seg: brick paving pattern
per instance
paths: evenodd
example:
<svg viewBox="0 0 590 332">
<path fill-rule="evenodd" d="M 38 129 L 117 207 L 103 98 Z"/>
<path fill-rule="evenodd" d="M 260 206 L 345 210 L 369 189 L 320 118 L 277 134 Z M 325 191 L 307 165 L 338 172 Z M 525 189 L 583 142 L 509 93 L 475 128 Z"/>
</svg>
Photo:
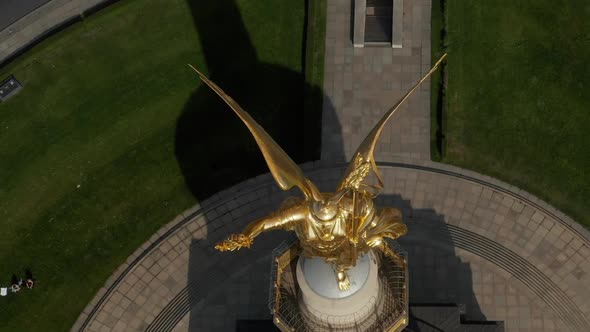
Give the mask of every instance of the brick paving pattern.
<svg viewBox="0 0 590 332">
<path fill-rule="evenodd" d="M 351 155 L 382 115 L 406 93 L 430 68 L 431 59 L 430 36 L 430 24 L 431 8 L 429 0 L 404 0 L 402 48 L 378 47 L 353 48 L 351 40 L 351 7 L 349 1 L 339 0 L 328 0 L 324 87 L 325 98 L 322 133 L 322 160 L 349 160 Z M 385 128 L 376 152 L 377 160 L 389 161 L 396 157 L 430 160 L 430 83 L 426 82 L 391 120 Z"/>
</svg>

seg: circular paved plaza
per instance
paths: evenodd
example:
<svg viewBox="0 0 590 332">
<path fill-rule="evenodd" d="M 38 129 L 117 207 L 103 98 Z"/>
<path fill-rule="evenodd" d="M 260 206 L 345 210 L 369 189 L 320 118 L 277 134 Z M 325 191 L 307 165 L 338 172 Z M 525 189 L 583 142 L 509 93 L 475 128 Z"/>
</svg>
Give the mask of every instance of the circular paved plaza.
<svg viewBox="0 0 590 332">
<path fill-rule="evenodd" d="M 520 190 L 487 177 L 442 164 L 422 162 L 418 164 L 379 163 L 386 187 L 377 203 L 401 209 L 410 233 L 399 241 L 410 257 L 410 303 L 454 303 L 463 308 L 467 319 L 505 321 L 506 331 L 590 331 L 588 299 L 590 295 L 590 238 L 587 231 L 553 208 Z M 252 249 L 231 253 L 221 253 L 213 250 L 214 243 L 243 228 L 247 223 L 276 209 L 284 198 L 299 193 L 280 191 L 269 174 L 263 175 L 221 192 L 176 218 L 144 244 L 111 278 L 81 315 L 72 331 L 234 331 L 238 320 L 269 319 L 268 297 L 272 249 L 293 236 L 285 232 L 264 233 L 257 238 Z M 304 165 L 305 173 L 324 191 L 333 190 L 343 170 L 344 165 L 332 166 L 316 163 Z"/>
</svg>

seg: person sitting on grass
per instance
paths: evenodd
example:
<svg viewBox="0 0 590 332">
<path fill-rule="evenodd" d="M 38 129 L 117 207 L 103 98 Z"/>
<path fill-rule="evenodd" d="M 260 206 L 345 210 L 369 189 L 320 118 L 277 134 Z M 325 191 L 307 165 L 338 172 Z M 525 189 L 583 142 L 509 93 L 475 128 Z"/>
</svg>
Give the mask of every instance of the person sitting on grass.
<svg viewBox="0 0 590 332">
<path fill-rule="evenodd" d="M 31 289 L 33 288 L 35 283 L 33 279 L 32 278 L 28 278 L 25 282 L 25 284 L 26 288 Z"/>
<path fill-rule="evenodd" d="M 23 283 L 22 278 L 18 278 L 14 273 L 11 278 L 11 285 L 10 289 L 12 293 L 16 293 L 21 290 L 20 289 Z"/>
<path fill-rule="evenodd" d="M 28 289 L 32 289 L 34 287 L 36 280 L 33 276 L 32 272 L 28 269 L 25 270 L 26 278 L 25 285 Z"/>
<path fill-rule="evenodd" d="M 20 286 L 16 283 L 14 283 L 10 288 L 10 289 L 12 293 L 16 293 L 20 291 Z"/>
</svg>

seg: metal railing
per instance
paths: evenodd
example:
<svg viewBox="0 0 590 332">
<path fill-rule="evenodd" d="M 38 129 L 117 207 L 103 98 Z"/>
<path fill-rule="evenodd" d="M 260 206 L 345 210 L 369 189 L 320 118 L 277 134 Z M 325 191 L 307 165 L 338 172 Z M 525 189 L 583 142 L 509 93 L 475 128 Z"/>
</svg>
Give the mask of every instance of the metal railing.
<svg viewBox="0 0 590 332">
<path fill-rule="evenodd" d="M 351 316 L 333 316 L 313 314 L 308 311 L 299 304 L 300 296 L 300 291 L 295 278 L 295 269 L 298 255 L 300 251 L 298 241 L 283 243 L 273 251 L 273 257 L 271 269 L 271 288 L 269 294 L 269 307 L 275 323 L 282 331 L 320 332 L 379 331 L 398 331 L 397 327 L 402 327 L 406 325 L 408 320 L 408 295 L 407 254 L 393 241 L 388 241 L 388 246 L 392 254 L 385 254 L 379 251 L 375 253 L 379 260 L 379 276 L 380 290 L 378 298 L 371 298 L 365 306 L 355 314 L 355 318 L 351 324 Z"/>
</svg>

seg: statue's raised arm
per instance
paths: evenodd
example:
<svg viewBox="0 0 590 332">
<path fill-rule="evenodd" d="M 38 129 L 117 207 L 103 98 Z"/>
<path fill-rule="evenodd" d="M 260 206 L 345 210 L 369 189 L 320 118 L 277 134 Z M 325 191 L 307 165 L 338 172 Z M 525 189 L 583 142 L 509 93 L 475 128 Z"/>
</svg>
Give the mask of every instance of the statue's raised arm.
<svg viewBox="0 0 590 332">
<path fill-rule="evenodd" d="M 243 247 L 249 248 L 252 244 L 255 237 L 261 233 L 266 231 L 282 229 L 285 230 L 293 230 L 298 222 L 305 222 L 309 210 L 305 201 L 293 198 L 292 202 L 297 202 L 294 204 L 283 204 L 282 208 L 265 217 L 250 223 L 240 234 L 232 234 L 225 240 L 217 244 L 214 248 L 220 251 L 232 251 L 237 250 Z"/>
</svg>

